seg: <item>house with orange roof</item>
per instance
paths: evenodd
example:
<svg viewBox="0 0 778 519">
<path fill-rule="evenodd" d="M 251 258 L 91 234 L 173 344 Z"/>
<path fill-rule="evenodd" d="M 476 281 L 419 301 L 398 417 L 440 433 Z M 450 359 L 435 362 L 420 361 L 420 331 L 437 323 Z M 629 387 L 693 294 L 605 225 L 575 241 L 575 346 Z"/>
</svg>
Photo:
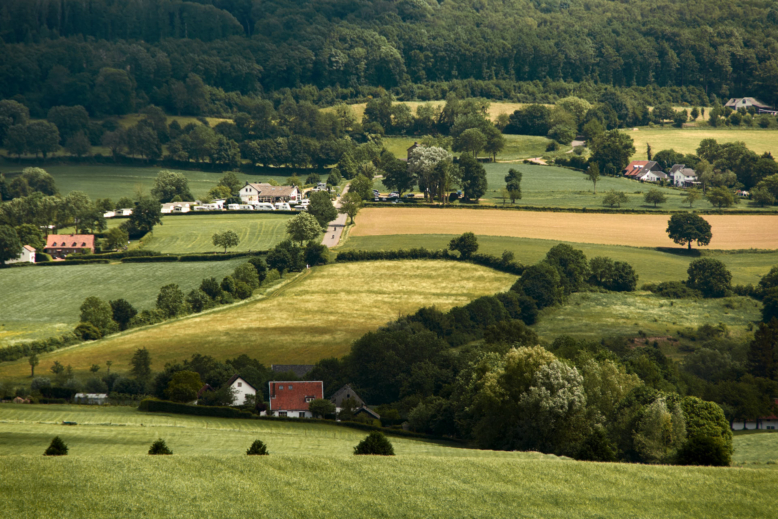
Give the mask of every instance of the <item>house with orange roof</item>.
<svg viewBox="0 0 778 519">
<path fill-rule="evenodd" d="M 95 252 L 95 239 L 94 235 L 78 235 L 74 234 L 68 235 L 58 235 L 52 234 L 47 237 L 47 241 L 44 252 L 50 255 L 55 259 L 63 259 L 70 255 L 88 250 L 91 254 Z"/>
</svg>

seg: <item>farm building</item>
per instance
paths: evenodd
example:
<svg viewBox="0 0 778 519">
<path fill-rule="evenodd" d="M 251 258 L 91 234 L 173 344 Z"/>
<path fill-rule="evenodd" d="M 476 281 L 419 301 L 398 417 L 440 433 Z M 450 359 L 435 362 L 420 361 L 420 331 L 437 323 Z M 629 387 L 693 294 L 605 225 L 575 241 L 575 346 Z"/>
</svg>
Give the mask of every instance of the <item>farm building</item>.
<svg viewBox="0 0 778 519">
<path fill-rule="evenodd" d="M 774 430 L 778 429 L 778 416 L 772 415 L 761 417 L 755 420 L 743 420 L 733 421 L 731 424 L 731 428 L 736 431 L 743 430 Z M 775 399 L 775 405 L 778 406 L 778 399 Z"/>
<path fill-rule="evenodd" d="M 232 405 L 238 406 L 239 405 L 246 405 L 246 398 L 250 395 L 256 397 L 257 390 L 250 384 L 238 375 L 234 375 L 227 383 L 226 385 L 230 386 L 234 391 L 235 396 Z"/>
<path fill-rule="evenodd" d="M 273 364 L 270 369 L 275 373 L 293 373 L 297 377 L 301 379 L 311 372 L 315 366 L 313 365 L 279 365 Z"/>
<path fill-rule="evenodd" d="M 91 253 L 94 253 L 95 240 L 93 235 L 74 235 L 49 235 L 47 238 L 47 243 L 44 249 L 45 253 L 50 254 L 52 258 L 63 259 L 69 255 L 87 250 Z"/>
<path fill-rule="evenodd" d="M 361 415 L 366 416 L 374 420 L 380 420 L 380 415 L 371 409 L 366 406 L 361 406 L 353 411 L 353 415 L 355 418 Z"/>
<path fill-rule="evenodd" d="M 77 393 L 74 397 L 76 403 L 94 405 L 102 405 L 106 403 L 108 399 L 108 395 L 104 393 Z"/>
<path fill-rule="evenodd" d="M 314 400 L 323 398 L 323 381 L 272 381 L 268 383 L 269 389 L 269 405 L 267 413 L 273 416 L 283 417 L 310 418 L 313 416 L 309 409 L 309 403 Z"/>
<path fill-rule="evenodd" d="M 661 168 L 656 161 L 632 161 L 625 169 L 623 172 L 625 177 L 635 179 L 645 176 L 649 172 L 661 172 Z"/>
<path fill-rule="evenodd" d="M 35 263 L 36 249 L 28 245 L 24 245 L 20 254 L 16 259 L 7 260 L 4 264 L 27 263 Z"/>
<path fill-rule="evenodd" d="M 747 109 L 752 107 L 758 111 L 762 110 L 767 111 L 772 111 L 772 107 L 765 104 L 752 97 L 746 97 L 742 98 L 732 98 L 727 102 L 725 106 L 734 110 L 742 108 L 747 110 Z"/>
<path fill-rule="evenodd" d="M 696 172 L 691 168 L 687 168 L 685 164 L 674 164 L 669 173 L 670 181 L 677 187 L 689 187 L 698 182 Z"/>
<path fill-rule="evenodd" d="M 273 186 L 267 183 L 247 183 L 240 191 L 239 195 L 243 204 L 254 204 L 260 202 L 276 203 L 279 202 L 292 202 L 297 203 L 300 198 L 299 189 L 295 186 Z"/>
<path fill-rule="evenodd" d="M 657 182 L 661 180 L 668 180 L 668 175 L 661 171 L 649 170 L 639 174 L 635 178 L 638 180 L 645 182 Z"/>
<path fill-rule="evenodd" d="M 365 403 L 355 391 L 351 388 L 350 384 L 346 384 L 341 388 L 334 393 L 330 398 L 330 400 L 338 409 L 341 408 L 344 401 L 349 399 L 353 399 L 359 407 L 365 405 Z"/>
</svg>

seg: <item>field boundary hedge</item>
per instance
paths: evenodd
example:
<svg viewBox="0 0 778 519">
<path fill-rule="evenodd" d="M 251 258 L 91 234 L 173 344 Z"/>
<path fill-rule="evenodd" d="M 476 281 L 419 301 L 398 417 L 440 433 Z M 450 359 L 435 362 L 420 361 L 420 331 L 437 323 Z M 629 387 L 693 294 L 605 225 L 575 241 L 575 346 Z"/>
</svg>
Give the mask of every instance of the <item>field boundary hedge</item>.
<svg viewBox="0 0 778 519">
<path fill-rule="evenodd" d="M 406 249 L 383 251 L 371 251 L 359 250 L 338 252 L 335 262 L 342 263 L 368 261 L 429 259 L 468 262 L 500 271 L 520 276 L 524 270 L 524 265 L 513 261 L 507 262 L 500 257 L 484 254 L 474 254 L 467 258 L 463 258 L 444 249 L 436 250 L 430 250 L 423 248 Z"/>
<path fill-rule="evenodd" d="M 570 208 L 537 206 L 462 204 L 456 204 L 443 206 L 439 204 L 422 203 L 404 204 L 365 202 L 363 208 L 420 208 L 478 210 L 508 210 L 539 212 L 576 213 L 617 214 L 632 214 L 669 215 L 690 213 L 704 215 L 778 215 L 778 210 L 769 211 L 747 210 L 732 210 L 726 211 L 717 209 L 679 210 L 662 210 L 607 208 Z"/>
<path fill-rule="evenodd" d="M 357 422 L 338 422 L 329 420 L 282 417 L 276 417 L 260 416 L 244 410 L 229 407 L 207 406 L 199 406 L 147 398 L 142 401 L 138 407 L 140 411 L 151 413 L 165 413 L 226 418 L 303 423 L 315 423 L 333 426 L 370 431 L 378 430 L 392 436 L 441 441 L 464 444 L 464 441 L 455 439 L 402 430 L 374 426 Z"/>
</svg>

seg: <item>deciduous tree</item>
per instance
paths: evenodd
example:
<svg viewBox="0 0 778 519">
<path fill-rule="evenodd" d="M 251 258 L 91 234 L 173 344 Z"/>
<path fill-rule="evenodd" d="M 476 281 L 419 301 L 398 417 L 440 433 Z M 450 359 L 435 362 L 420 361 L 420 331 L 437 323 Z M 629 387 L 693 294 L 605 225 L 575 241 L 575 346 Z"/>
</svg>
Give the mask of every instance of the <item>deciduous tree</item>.
<svg viewBox="0 0 778 519">
<path fill-rule="evenodd" d="M 238 236 L 234 231 L 230 230 L 226 230 L 221 232 L 215 233 L 212 237 L 213 246 L 224 247 L 224 252 L 225 254 L 228 248 L 237 246 L 239 244 L 240 240 Z"/>
<path fill-rule="evenodd" d="M 712 237 L 711 226 L 705 219 L 698 215 L 687 213 L 678 214 L 672 215 L 668 223 L 667 232 L 670 238 L 676 243 L 680 245 L 687 245 L 690 250 L 692 242 L 696 241 L 699 246 L 704 246 L 709 244 Z"/>
</svg>

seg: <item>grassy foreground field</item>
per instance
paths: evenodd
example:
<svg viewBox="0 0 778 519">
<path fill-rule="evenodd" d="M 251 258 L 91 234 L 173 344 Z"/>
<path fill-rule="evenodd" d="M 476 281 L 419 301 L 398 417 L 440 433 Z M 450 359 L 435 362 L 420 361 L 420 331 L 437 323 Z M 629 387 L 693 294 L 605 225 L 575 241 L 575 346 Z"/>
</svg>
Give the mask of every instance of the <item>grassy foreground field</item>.
<svg viewBox="0 0 778 519">
<path fill-rule="evenodd" d="M 347 354 L 353 340 L 403 314 L 411 313 L 422 307 L 435 305 L 443 310 L 466 303 L 477 297 L 507 290 L 517 277 L 474 265 L 444 261 L 386 261 L 380 262 L 329 265 L 310 270 L 266 298 L 122 334 L 102 340 L 70 347 L 40 356 L 40 371 L 48 370 L 55 360 L 71 365 L 76 373 L 85 374 L 93 363 L 103 364 L 107 360 L 113 360 L 115 371 L 127 371 L 132 353 L 142 345 L 150 351 L 154 370 L 160 370 L 166 362 L 183 359 L 194 353 L 208 354 L 221 359 L 247 354 L 266 364 L 309 364 L 323 358 Z M 15 362 L 0 364 L 0 380 L 21 380 L 30 375 L 26 358 Z"/>
<path fill-rule="evenodd" d="M 713 138 L 720 144 L 740 141 L 745 142 L 749 149 L 760 155 L 768 151 L 778 157 L 778 130 L 755 128 L 751 129 L 741 128 L 736 129 L 730 128 L 673 128 L 668 125 L 664 128 L 659 127 L 653 128 L 641 127 L 637 131 L 623 130 L 633 139 L 636 151 L 631 160 L 647 160 L 647 149 L 646 144 L 650 144 L 654 154 L 662 150 L 672 149 L 680 153 L 695 153 L 702 139 Z"/>
<path fill-rule="evenodd" d="M 214 246 L 212 240 L 213 234 L 228 230 L 235 231 L 241 242 L 229 251 L 268 250 L 287 238 L 286 224 L 293 216 L 268 213 L 255 214 L 188 215 L 163 217 L 161 225 L 154 228 L 152 235 L 143 239 L 143 248 L 164 253 L 185 253 L 222 252 L 222 248 Z"/>
<path fill-rule="evenodd" d="M 356 220 L 356 224 L 350 232 L 350 236 L 376 236 L 400 234 L 461 234 L 465 232 L 473 232 L 478 235 L 504 236 L 543 239 L 612 245 L 621 245 L 645 247 L 677 247 L 667 235 L 666 230 L 669 217 L 665 215 L 597 214 L 520 211 L 420 208 L 405 207 L 401 208 L 367 208 L 362 210 Z M 778 249 L 778 215 L 705 215 L 705 219 L 711 224 L 713 236 L 709 248 L 726 250 L 759 249 Z"/>
<path fill-rule="evenodd" d="M 79 321 L 80 307 L 86 297 L 96 296 L 106 300 L 124 298 L 139 309 L 153 309 L 160 288 L 166 284 L 175 283 L 186 292 L 198 286 L 204 277 L 222 278 L 246 260 L 238 259 L 218 262 L 140 263 L 0 269 L 0 347 L 16 341 L 48 337 L 70 330 Z"/>
<path fill-rule="evenodd" d="M 144 414 L 130 409 L 87 409 L 71 406 L 4 406 L 0 406 L 0 462 L 3 517 L 248 517 L 637 517 L 710 517 L 713 508 L 717 517 L 769 515 L 774 505 L 773 489 L 778 485 L 778 471 L 748 468 L 717 469 L 576 462 L 538 454 L 468 450 L 424 441 L 391 438 L 398 456 L 391 458 L 351 455 L 351 449 L 366 433 L 321 424 L 230 420 Z M 40 455 L 52 437 L 60 434 L 72 449 L 67 457 L 52 459 Z M 152 441 L 163 436 L 175 455 L 151 457 L 144 454 Z M 268 443 L 271 456 L 248 458 L 243 452 L 256 437 Z M 55 424 L 65 419 L 80 422 L 75 428 Z M 741 437 L 735 439 L 736 454 Z"/>
<path fill-rule="evenodd" d="M 583 251 L 589 259 L 599 256 L 605 256 L 630 263 L 640 276 L 639 284 L 681 280 L 686 278 L 686 271 L 690 262 L 698 256 L 688 256 L 680 249 L 672 251 L 614 245 L 605 245 L 570 242 L 565 242 Z M 704 257 L 713 257 L 725 263 L 733 275 L 733 284 L 756 284 L 774 265 L 778 265 L 778 251 L 701 251 Z M 391 250 L 417 248 L 440 249 L 446 248 L 454 235 L 436 234 L 404 235 L 399 234 L 375 236 L 350 236 L 338 250 Z M 480 252 L 499 256 L 506 250 L 513 252 L 517 261 L 527 265 L 533 264 L 543 259 L 548 250 L 562 241 L 552 240 L 481 235 L 477 234 Z"/>
</svg>

